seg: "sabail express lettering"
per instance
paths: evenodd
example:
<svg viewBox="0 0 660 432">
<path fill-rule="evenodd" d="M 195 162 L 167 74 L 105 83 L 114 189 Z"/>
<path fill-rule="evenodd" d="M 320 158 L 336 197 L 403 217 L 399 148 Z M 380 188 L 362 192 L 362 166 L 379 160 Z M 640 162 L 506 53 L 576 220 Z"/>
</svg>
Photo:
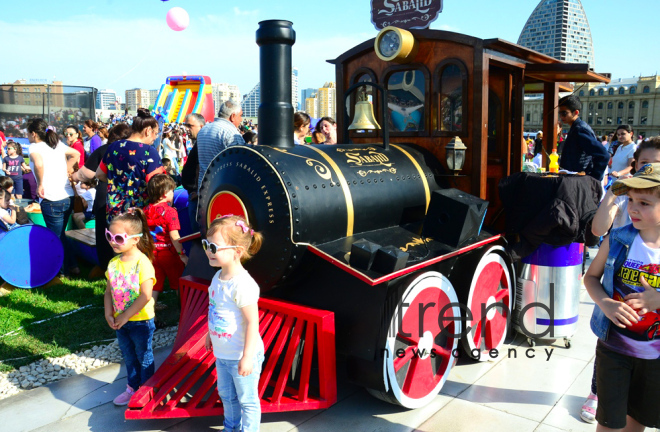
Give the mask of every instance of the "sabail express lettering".
<svg viewBox="0 0 660 432">
<path fill-rule="evenodd" d="M 432 2 L 432 0 L 384 0 L 384 5 L 386 9 L 379 9 L 377 14 L 386 14 L 388 17 L 396 12 L 400 12 L 405 11 L 414 10 L 421 13 L 427 13 Z"/>
<path fill-rule="evenodd" d="M 347 161 L 349 163 L 355 164 L 356 166 L 369 165 L 381 165 L 389 167 L 393 164 L 389 163 L 386 163 L 390 161 L 384 154 L 375 152 L 369 152 L 368 155 L 363 155 L 356 153 L 346 153 Z"/>
</svg>

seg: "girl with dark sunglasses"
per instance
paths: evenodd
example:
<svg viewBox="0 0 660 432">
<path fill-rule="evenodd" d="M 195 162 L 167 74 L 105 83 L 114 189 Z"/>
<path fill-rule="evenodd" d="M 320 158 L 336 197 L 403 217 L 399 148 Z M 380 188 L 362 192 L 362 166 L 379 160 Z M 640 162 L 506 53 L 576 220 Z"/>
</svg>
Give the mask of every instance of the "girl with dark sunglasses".
<svg viewBox="0 0 660 432">
<path fill-rule="evenodd" d="M 153 257 L 153 241 L 149 231 L 145 214 L 139 208 L 130 208 L 127 212 L 115 217 L 105 233 L 106 237 L 115 253 L 121 254 L 110 260 L 106 274 L 108 281 L 104 301 L 106 319 L 110 327 L 116 331 L 118 343 L 126 365 L 128 380 L 127 389 L 113 400 L 116 405 L 127 405 L 132 396 L 139 387 L 154 374 L 155 369 L 152 345 L 153 333 L 155 329 L 155 315 L 152 291 L 155 280 L 155 271 L 151 261 Z"/>
<path fill-rule="evenodd" d="M 224 422 L 225 430 L 259 431 L 261 413 L 258 386 L 264 354 L 264 345 L 259 333 L 259 314 L 258 310 L 259 286 L 244 268 L 242 264 L 259 251 L 263 240 L 262 235 L 254 231 L 243 217 L 228 215 L 214 220 L 209 227 L 206 238 L 202 242 L 211 266 L 221 268 L 214 277 L 209 289 L 208 332 L 205 343 L 206 350 L 212 350 L 216 359 L 217 389 L 225 409 Z"/>
<path fill-rule="evenodd" d="M 85 162 L 85 153 L 82 135 L 78 129 L 74 125 L 70 125 L 65 128 L 64 135 L 65 139 L 68 146 L 74 149 L 80 153 L 79 166 L 83 166 Z"/>
</svg>

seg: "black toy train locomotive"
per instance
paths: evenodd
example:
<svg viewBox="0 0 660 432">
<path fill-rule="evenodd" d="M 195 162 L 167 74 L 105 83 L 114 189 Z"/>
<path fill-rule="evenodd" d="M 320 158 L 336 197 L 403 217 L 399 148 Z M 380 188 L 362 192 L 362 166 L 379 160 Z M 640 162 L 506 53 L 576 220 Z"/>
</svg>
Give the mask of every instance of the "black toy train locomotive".
<svg viewBox="0 0 660 432">
<path fill-rule="evenodd" d="M 436 156 L 415 144 L 368 144 L 293 146 L 293 109 L 290 103 L 290 82 L 285 79 L 291 66 L 291 47 L 295 37 L 289 22 L 262 22 L 256 38 L 261 48 L 262 97 L 259 112 L 260 146 L 233 146 L 220 153 L 210 165 L 201 183 L 198 215 L 203 237 L 208 224 L 220 214 L 243 214 L 266 238 L 261 251 L 246 266 L 263 290 L 261 294 L 335 312 L 338 351 L 348 356 L 350 377 L 384 399 L 410 407 L 421 406 L 437 394 L 454 362 L 451 352 L 457 345 L 457 339 L 446 335 L 460 332 L 459 307 L 443 310 L 446 321 L 438 319 L 445 304 L 490 304 L 502 301 L 506 305 L 481 325 L 469 338 L 468 349 L 486 350 L 501 345 L 506 334 L 506 322 L 513 298 L 511 265 L 499 234 L 478 234 L 479 219 L 468 241 L 451 246 L 421 235 L 433 194 L 448 181 Z M 215 271 L 192 252 L 189 274 L 209 279 Z M 444 213 L 448 230 L 463 230 L 458 210 Z M 403 365 L 396 353 L 419 347 L 427 351 Z M 403 330 L 412 335 L 407 341 L 396 335 Z M 366 255 L 363 265 L 350 255 Z M 483 267 L 483 276 L 474 273 L 477 267 Z M 271 71 L 285 71 L 280 77 Z M 455 284 L 461 288 L 457 297 Z"/>
<path fill-rule="evenodd" d="M 522 92 L 541 91 L 555 101 L 562 80 L 585 81 L 600 79 L 584 65 L 569 65 L 499 39 L 483 40 L 444 31 L 384 29 L 376 40 L 366 41 L 334 60 L 337 77 L 337 101 L 352 101 L 350 91 L 362 82 L 382 91 L 370 94 L 384 130 L 360 132 L 348 131 L 348 113 L 338 122 L 339 142 L 353 142 L 339 145 L 293 145 L 293 108 L 291 104 L 291 50 L 296 38 L 291 22 L 275 20 L 261 22 L 257 34 L 261 65 L 261 104 L 259 108 L 259 146 L 233 146 L 219 153 L 207 169 L 200 187 L 197 217 L 203 239 L 209 223 L 219 215 L 243 215 L 264 237 L 263 249 L 245 266 L 261 286 L 262 297 L 334 312 L 337 350 L 345 356 L 349 377 L 379 398 L 410 408 L 423 406 L 438 394 L 452 368 L 459 342 L 475 358 L 485 360 L 487 351 L 501 347 L 508 332 L 515 293 L 515 273 L 501 230 L 503 218 L 495 187 L 500 178 L 520 171 L 522 163 Z M 197 308 L 194 319 L 181 320 L 178 341 L 155 387 L 139 397 L 156 412 L 172 388 L 180 385 L 168 383 L 174 363 L 189 355 L 189 361 L 213 367 L 204 357 L 191 354 L 205 334 L 202 300 L 183 299 L 186 308 Z M 193 243 L 186 272 L 202 289 L 216 271 L 210 267 L 198 240 Z M 452 158 L 450 140 L 458 135 L 468 146 L 460 156 L 465 165 L 460 175 L 447 174 L 442 160 Z M 406 41 L 386 57 L 379 48 L 382 34 L 395 32 Z M 284 361 L 294 377 L 297 361 L 303 357 L 303 374 L 311 367 L 295 346 Z M 272 383 L 280 395 L 291 387 L 286 380 L 274 382 L 268 370 L 262 378 L 264 387 Z M 556 137 L 553 123 L 548 121 L 546 145 Z M 306 408 L 298 404 L 294 408 L 270 407 L 263 412 Z M 145 418 L 150 415 L 127 414 L 130 418 Z M 274 359 L 265 369 L 283 363 Z M 187 415 L 208 415 L 195 413 L 186 405 Z M 181 384 L 187 392 L 194 384 Z M 177 416 L 176 410 L 161 416 Z M 293 343 L 303 343 L 291 335 Z M 201 386 L 205 393 L 211 384 Z"/>
</svg>

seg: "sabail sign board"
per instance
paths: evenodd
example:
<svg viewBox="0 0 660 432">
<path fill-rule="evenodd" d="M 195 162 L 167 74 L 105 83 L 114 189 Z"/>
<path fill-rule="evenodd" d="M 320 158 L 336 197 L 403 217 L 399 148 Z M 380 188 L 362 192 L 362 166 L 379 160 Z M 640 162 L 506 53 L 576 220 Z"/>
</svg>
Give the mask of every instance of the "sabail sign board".
<svg viewBox="0 0 660 432">
<path fill-rule="evenodd" d="M 372 21 L 378 31 L 388 26 L 393 26 L 404 29 L 424 29 L 428 28 L 442 10 L 442 0 L 372 0 Z"/>
</svg>

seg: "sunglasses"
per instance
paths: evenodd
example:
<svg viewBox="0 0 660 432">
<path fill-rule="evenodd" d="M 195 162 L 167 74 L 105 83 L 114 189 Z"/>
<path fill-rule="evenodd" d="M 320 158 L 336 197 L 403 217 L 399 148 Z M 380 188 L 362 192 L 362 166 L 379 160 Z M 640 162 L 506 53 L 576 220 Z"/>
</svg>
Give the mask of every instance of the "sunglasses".
<svg viewBox="0 0 660 432">
<path fill-rule="evenodd" d="M 212 254 L 216 254 L 218 251 L 226 249 L 238 248 L 241 246 L 222 246 L 222 247 L 215 244 L 216 243 L 209 242 L 205 239 L 203 239 L 202 242 L 203 249 L 206 251 L 209 250 Z"/>
<path fill-rule="evenodd" d="M 66 133 L 63 135 L 68 136 L 73 136 L 78 134 L 75 133 Z"/>
<path fill-rule="evenodd" d="M 105 234 L 107 241 L 112 243 L 113 242 L 118 245 L 122 245 L 126 243 L 127 240 L 133 238 L 138 237 L 142 237 L 142 233 L 134 235 L 128 235 L 125 233 L 119 234 L 115 234 L 113 235 L 106 227 L 105 232 Z"/>
<path fill-rule="evenodd" d="M 572 112 L 570 111 L 559 111 L 559 113 L 558 114 L 563 117 L 564 117 L 570 114 Z"/>
</svg>

